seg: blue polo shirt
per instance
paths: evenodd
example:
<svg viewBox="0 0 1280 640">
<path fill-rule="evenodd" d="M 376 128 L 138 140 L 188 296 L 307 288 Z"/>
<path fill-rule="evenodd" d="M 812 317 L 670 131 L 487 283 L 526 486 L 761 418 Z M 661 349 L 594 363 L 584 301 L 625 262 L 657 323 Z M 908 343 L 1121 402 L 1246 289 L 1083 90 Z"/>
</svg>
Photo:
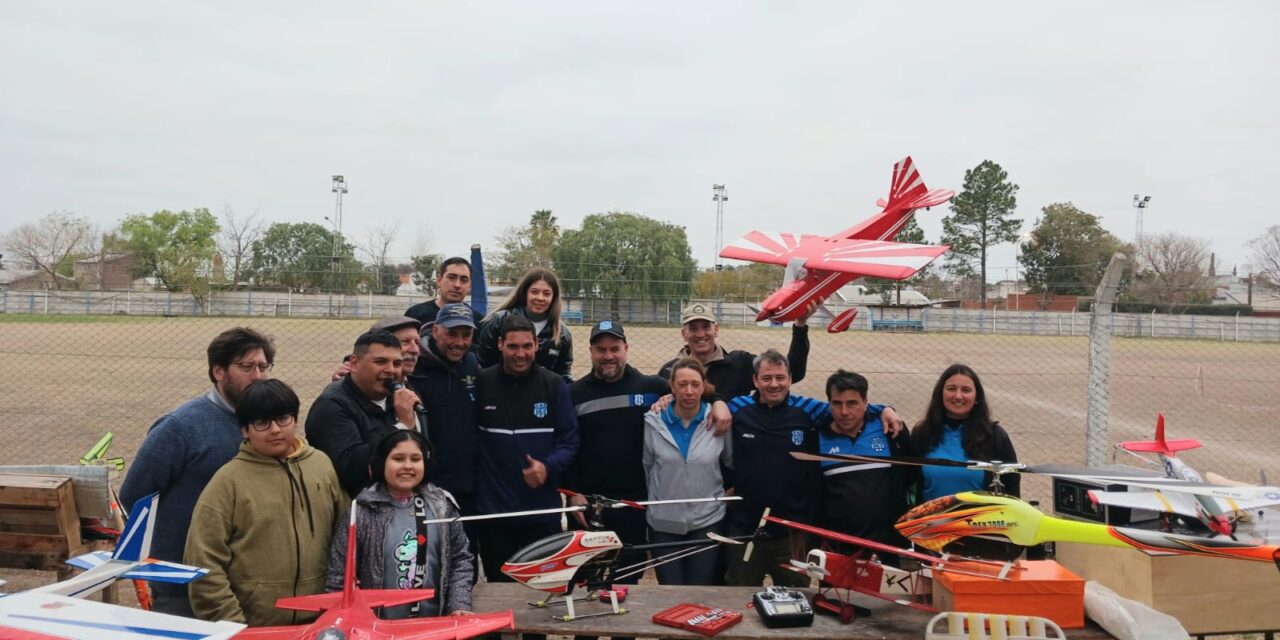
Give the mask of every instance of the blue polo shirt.
<svg viewBox="0 0 1280 640">
<path fill-rule="evenodd" d="M 690 443 L 697 428 L 705 419 L 709 405 L 705 402 L 701 403 L 699 411 L 686 428 L 682 419 L 675 414 L 675 402 L 672 402 L 662 413 L 663 421 L 678 447 L 682 457 L 687 460 Z"/>
<path fill-rule="evenodd" d="M 957 467 L 926 466 L 922 468 L 923 477 L 922 498 L 927 501 L 939 497 L 966 491 L 982 491 L 988 489 L 984 484 L 984 472 Z M 925 453 L 926 457 L 939 458 L 958 461 L 965 461 L 969 459 L 965 454 L 962 443 L 964 422 L 944 421 L 942 440 L 934 448 Z"/>
</svg>

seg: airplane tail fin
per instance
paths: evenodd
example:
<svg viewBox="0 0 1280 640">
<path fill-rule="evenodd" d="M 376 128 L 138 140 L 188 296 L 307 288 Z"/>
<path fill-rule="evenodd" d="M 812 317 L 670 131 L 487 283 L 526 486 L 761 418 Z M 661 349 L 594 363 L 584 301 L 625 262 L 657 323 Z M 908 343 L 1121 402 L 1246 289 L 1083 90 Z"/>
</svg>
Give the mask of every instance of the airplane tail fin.
<svg viewBox="0 0 1280 640">
<path fill-rule="evenodd" d="M 925 185 L 911 157 L 909 156 L 896 163 L 893 168 L 890 191 L 887 199 L 879 199 L 876 204 L 882 208 L 882 213 L 841 232 L 838 237 L 874 240 L 892 240 L 909 220 L 916 209 L 938 205 L 946 202 L 956 195 L 954 191 L 946 189 L 929 190 Z"/>
<path fill-rule="evenodd" d="M 1158 417 L 1155 437 L 1154 441 L 1136 441 L 1119 443 L 1121 448 L 1133 452 L 1157 453 L 1169 456 L 1175 456 L 1176 452 L 1198 448 L 1202 446 L 1197 439 L 1180 439 L 1166 440 L 1165 435 L 1165 421 L 1162 412 Z"/>
<path fill-rule="evenodd" d="M 156 513 L 158 506 L 158 493 L 153 493 L 138 500 L 133 506 L 129 514 L 126 528 L 122 533 L 112 555 L 112 559 L 126 561 L 141 562 L 150 556 Z"/>
</svg>

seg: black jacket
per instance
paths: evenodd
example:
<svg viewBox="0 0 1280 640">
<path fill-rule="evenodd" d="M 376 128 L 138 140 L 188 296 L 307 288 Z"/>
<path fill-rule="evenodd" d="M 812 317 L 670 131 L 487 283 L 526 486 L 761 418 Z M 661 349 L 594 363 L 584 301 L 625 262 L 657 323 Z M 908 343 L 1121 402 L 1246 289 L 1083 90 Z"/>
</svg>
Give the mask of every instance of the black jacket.
<svg viewBox="0 0 1280 640">
<path fill-rule="evenodd" d="M 836 531 L 900 547 L 907 547 L 907 542 L 893 526 L 908 508 L 908 487 L 915 477 L 915 469 L 899 465 L 887 465 L 872 469 L 870 464 L 855 462 L 824 462 L 819 465 L 823 475 L 820 526 Z M 883 405 L 868 405 L 863 430 L 859 433 L 865 442 L 874 442 L 875 450 L 860 451 L 854 444 L 857 440 L 832 431 L 830 419 L 819 432 L 819 446 L 822 453 L 847 453 L 876 456 L 915 456 L 908 433 L 904 430 L 895 437 L 885 436 L 879 415 L 883 409 Z"/>
<path fill-rule="evenodd" d="M 560 339 L 558 344 L 553 344 L 550 322 L 536 336 L 538 341 L 537 364 L 562 377 L 567 384 L 572 383 L 571 372 L 573 359 L 572 336 L 562 317 L 560 324 Z M 483 368 L 501 364 L 502 358 L 498 343 L 502 323 L 508 313 L 513 313 L 527 317 L 527 313 L 524 307 L 516 307 L 509 310 L 496 311 L 481 325 L 475 341 L 477 354 Z"/>
<path fill-rule="evenodd" d="M 737 397 L 749 395 L 754 389 L 752 363 L 756 355 L 745 351 L 731 351 L 723 350 L 723 357 L 705 363 L 708 381 L 715 386 L 716 394 L 727 402 Z M 807 326 L 793 327 L 791 340 L 787 357 L 793 385 L 805 379 L 810 345 Z M 670 369 L 678 357 L 667 362 L 661 367 L 658 376 L 664 379 L 669 379 Z M 688 355 L 687 346 L 680 351 L 680 358 Z"/>
<path fill-rule="evenodd" d="M 396 430 L 397 419 L 393 409 L 385 410 L 365 398 L 349 375 L 327 385 L 308 410 L 305 428 L 307 441 L 330 458 L 343 488 L 349 496 L 358 495 L 362 489 L 372 483 L 369 467 L 370 458 L 374 447 L 381 438 Z"/>
<path fill-rule="evenodd" d="M 418 320 L 424 328 L 433 323 L 439 313 L 440 307 L 436 298 L 428 301 L 412 305 L 406 311 L 404 315 Z M 483 315 L 473 310 L 473 319 L 477 327 L 483 322 Z"/>
<path fill-rule="evenodd" d="M 736 494 L 744 499 L 730 513 L 730 529 L 737 533 L 748 533 L 754 529 L 765 507 L 770 507 L 772 516 L 808 523 L 816 522 L 821 488 L 821 475 L 817 464 L 798 460 L 790 456 L 791 451 L 818 453 L 818 427 L 828 421 L 830 415 L 827 403 L 801 396 L 789 395 L 785 401 L 773 407 L 764 404 L 755 396 L 743 396 L 733 399 L 728 405 L 733 414 L 732 443 Z M 771 533 L 780 534 L 786 529 L 771 523 L 767 528 Z"/>
<path fill-rule="evenodd" d="M 478 378 L 481 368 L 474 352 L 468 351 L 459 363 L 450 363 L 440 355 L 433 339 L 428 336 L 426 347 L 421 353 L 414 371 L 408 378 L 409 385 L 421 398 L 426 414 L 426 434 L 433 447 L 431 481 L 456 496 L 468 496 L 473 492 L 480 440 L 476 422 L 475 404 Z M 462 499 L 462 504 L 469 504 L 468 500 Z"/>
<path fill-rule="evenodd" d="M 628 365 L 621 379 L 615 382 L 605 382 L 588 373 L 569 388 L 579 425 L 580 446 L 573 464 L 562 479 L 561 486 L 578 492 L 604 495 L 615 498 L 643 500 L 647 496 L 646 477 L 642 462 L 644 447 L 645 415 L 654 401 L 671 391 L 668 382 L 656 376 L 645 375 Z"/>
</svg>

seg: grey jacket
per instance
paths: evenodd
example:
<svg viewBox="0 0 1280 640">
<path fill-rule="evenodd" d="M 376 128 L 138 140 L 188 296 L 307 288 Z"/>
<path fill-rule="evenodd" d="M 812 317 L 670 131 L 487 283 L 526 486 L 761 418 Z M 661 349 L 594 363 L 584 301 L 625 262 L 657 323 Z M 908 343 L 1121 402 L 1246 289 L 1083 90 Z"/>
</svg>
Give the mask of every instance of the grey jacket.
<svg viewBox="0 0 1280 640">
<path fill-rule="evenodd" d="M 732 467 L 731 437 L 717 436 L 707 426 L 709 415 L 693 427 L 694 431 L 689 447 L 687 460 L 683 457 L 663 418 L 674 419 L 674 404 L 660 414 L 646 413 L 643 458 L 649 500 L 663 500 L 689 498 L 719 497 L 724 495 L 721 464 Z M 649 526 L 660 532 L 679 535 L 714 524 L 725 517 L 725 505 L 722 501 L 697 503 L 651 505 L 646 508 L 646 519 Z"/>
<path fill-rule="evenodd" d="M 381 557 L 386 530 L 393 516 L 394 500 L 387 491 L 384 483 L 380 482 L 363 490 L 356 499 L 357 581 L 365 588 L 382 589 L 385 559 Z M 458 610 L 470 611 L 472 607 L 472 591 L 475 576 L 467 537 L 460 522 L 441 523 L 448 533 L 439 540 L 440 578 L 436 588 L 436 596 L 443 616 Z M 332 539 L 325 579 L 325 590 L 338 591 L 342 589 L 349 534 L 347 521 L 343 520 L 336 528 Z M 430 483 L 423 483 L 416 490 L 426 501 L 437 518 L 459 516 L 458 508 L 449 494 Z"/>
</svg>

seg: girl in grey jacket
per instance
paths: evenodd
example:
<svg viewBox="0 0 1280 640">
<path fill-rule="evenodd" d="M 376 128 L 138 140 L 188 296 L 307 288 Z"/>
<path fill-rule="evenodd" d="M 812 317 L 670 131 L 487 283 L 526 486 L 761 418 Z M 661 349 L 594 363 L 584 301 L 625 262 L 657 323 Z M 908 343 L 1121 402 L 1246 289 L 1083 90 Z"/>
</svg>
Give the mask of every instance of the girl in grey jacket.
<svg viewBox="0 0 1280 640">
<path fill-rule="evenodd" d="M 362 491 L 356 499 L 357 577 L 361 588 L 380 589 L 434 588 L 435 598 L 411 605 L 383 608 L 381 616 L 388 619 L 445 615 L 467 615 L 471 613 L 474 578 L 473 558 L 461 522 L 424 524 L 424 520 L 459 516 L 458 508 L 448 493 L 425 480 L 428 470 L 430 448 L 424 437 L 415 431 L 399 430 L 384 437 L 375 447 L 370 466 L 379 481 Z M 334 530 L 324 587 L 330 591 L 341 591 L 350 529 L 344 521 Z"/>
<path fill-rule="evenodd" d="M 683 358 L 672 365 L 669 377 L 675 400 L 663 412 L 646 414 L 643 459 L 650 501 L 725 496 L 721 465 L 732 466 L 730 437 L 717 435 L 706 426 L 709 419 L 709 400 L 715 391 L 706 380 L 705 367 L 694 358 Z M 645 510 L 651 543 L 705 540 L 708 533 L 722 533 L 725 513 L 724 502 L 651 505 Z M 660 584 L 695 585 L 713 585 L 718 547 L 654 567 Z"/>
</svg>

